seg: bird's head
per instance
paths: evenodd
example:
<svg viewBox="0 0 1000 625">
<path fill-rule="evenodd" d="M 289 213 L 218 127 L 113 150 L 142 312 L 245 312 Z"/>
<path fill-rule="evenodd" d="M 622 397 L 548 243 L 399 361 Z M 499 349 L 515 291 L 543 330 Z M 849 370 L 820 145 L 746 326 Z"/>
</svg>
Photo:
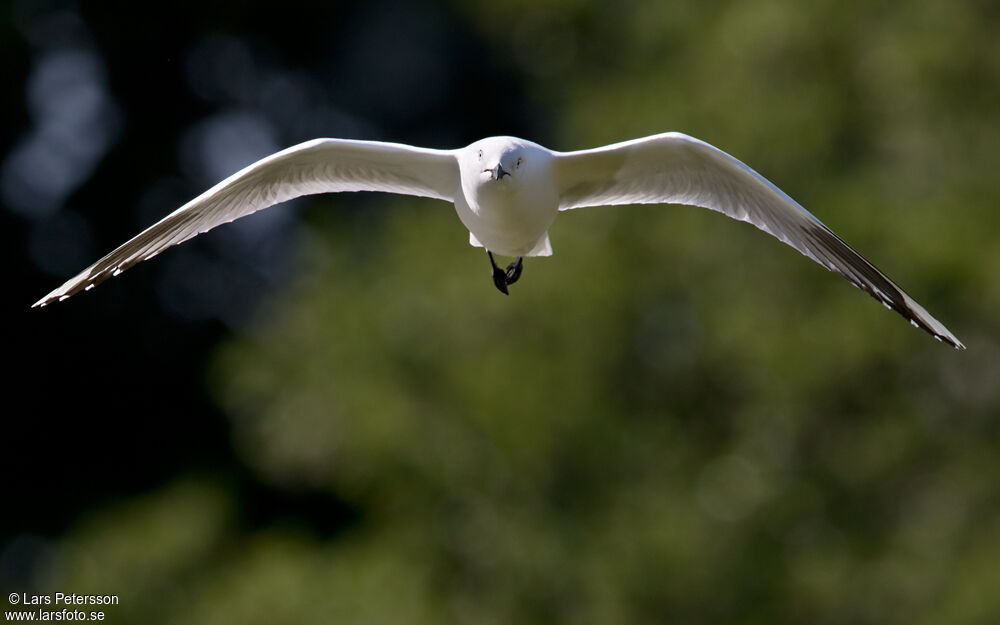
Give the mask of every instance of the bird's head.
<svg viewBox="0 0 1000 625">
<path fill-rule="evenodd" d="M 511 137 L 491 137 L 476 142 L 466 148 L 465 175 L 473 175 L 480 184 L 490 183 L 509 184 L 519 179 L 533 157 L 533 148 L 539 147 L 529 142 Z"/>
</svg>

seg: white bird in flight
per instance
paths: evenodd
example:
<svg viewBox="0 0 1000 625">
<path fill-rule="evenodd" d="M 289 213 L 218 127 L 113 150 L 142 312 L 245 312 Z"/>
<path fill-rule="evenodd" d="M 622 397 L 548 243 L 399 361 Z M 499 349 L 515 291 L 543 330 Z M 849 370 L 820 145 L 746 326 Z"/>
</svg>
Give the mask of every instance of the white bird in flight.
<svg viewBox="0 0 1000 625">
<path fill-rule="evenodd" d="M 559 212 L 585 206 L 663 203 L 696 205 L 751 223 L 852 283 L 936 338 L 962 350 L 965 346 L 944 326 L 813 215 L 762 176 L 732 156 L 704 142 L 680 133 L 665 133 L 586 150 L 559 153 L 529 141 L 512 137 L 489 137 L 456 150 L 436 150 L 395 143 L 334 139 L 314 139 L 278 152 L 235 173 L 131 239 L 35 303 L 35 307 L 61 301 L 171 247 L 215 227 L 292 198 L 325 192 L 378 191 L 434 198 L 453 202 L 460 220 L 470 232 L 470 244 L 487 249 L 495 285 L 503 294 L 521 275 L 523 257 L 552 255 L 548 230 Z M 492 253 L 517 258 L 505 270 L 497 267 Z"/>
</svg>

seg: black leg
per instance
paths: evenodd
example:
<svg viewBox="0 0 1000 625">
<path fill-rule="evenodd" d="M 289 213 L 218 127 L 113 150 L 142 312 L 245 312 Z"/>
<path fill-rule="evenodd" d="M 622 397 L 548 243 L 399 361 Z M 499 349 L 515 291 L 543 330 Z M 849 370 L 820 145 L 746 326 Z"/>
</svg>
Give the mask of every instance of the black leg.
<svg viewBox="0 0 1000 625">
<path fill-rule="evenodd" d="M 519 278 L 521 274 L 523 266 L 523 261 L 522 257 L 518 257 L 516 261 L 507 266 L 506 271 L 506 283 L 509 285 L 515 283 Z"/>
<path fill-rule="evenodd" d="M 506 295 L 509 295 L 507 287 L 508 282 L 507 273 L 506 273 L 496 265 L 491 251 L 487 250 L 492 269 L 492 277 L 495 285 L 499 291 Z"/>
</svg>

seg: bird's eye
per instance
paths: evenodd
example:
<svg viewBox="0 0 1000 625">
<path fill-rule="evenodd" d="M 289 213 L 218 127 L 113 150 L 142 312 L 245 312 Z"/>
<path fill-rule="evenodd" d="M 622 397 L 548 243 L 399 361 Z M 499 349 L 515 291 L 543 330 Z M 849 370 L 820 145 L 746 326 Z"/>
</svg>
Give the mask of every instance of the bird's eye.
<svg viewBox="0 0 1000 625">
<path fill-rule="evenodd" d="M 522 164 L 523 158 L 524 157 L 518 157 L 518 158 L 515 165 L 516 168 L 520 166 Z"/>
<path fill-rule="evenodd" d="M 481 148 L 478 152 L 478 156 L 480 160 L 483 158 L 483 151 Z"/>
</svg>

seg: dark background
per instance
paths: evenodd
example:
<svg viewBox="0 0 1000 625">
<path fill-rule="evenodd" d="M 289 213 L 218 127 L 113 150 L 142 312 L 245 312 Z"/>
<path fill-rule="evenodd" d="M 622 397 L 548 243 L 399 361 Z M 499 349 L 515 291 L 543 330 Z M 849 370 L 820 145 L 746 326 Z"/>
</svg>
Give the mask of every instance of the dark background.
<svg viewBox="0 0 1000 625">
<path fill-rule="evenodd" d="M 225 421 L 204 391 L 204 354 L 286 279 L 291 260 L 281 233 L 249 231 L 242 242 L 224 234 L 212 243 L 195 243 L 173 259 L 175 271 L 143 266 L 129 289 L 113 283 L 103 299 L 81 298 L 72 308 L 28 309 L 28 304 L 104 252 L 216 181 L 198 166 L 230 157 L 236 168 L 280 148 L 321 135 L 386 140 L 446 148 L 504 132 L 536 137 L 545 123 L 531 122 L 518 81 L 446 6 L 422 2 L 286 3 L 281 11 L 257 10 L 242 3 L 192 3 L 159 7 L 125 3 L 22 3 L 6 11 L 3 56 L 14 88 L 5 91 L 5 145 L 16 149 L 33 140 L 43 143 L 23 185 L 39 189 L 23 209 L 3 212 L 9 266 L 18 270 L 7 299 L 8 343 L 18 377 L 8 388 L 11 406 L 20 406 L 8 421 L 4 475 L 24 475 L 8 484 L 19 514 L 3 516 L 4 536 L 25 532 L 59 533 L 85 508 L 151 488 L 179 472 L 205 470 L 230 475 L 235 487 L 262 490 L 248 495 L 249 515 L 280 512 L 286 505 L 255 505 L 259 498 L 281 497 L 247 476 L 233 457 Z M 197 301 L 178 311 L 159 289 L 196 290 L 207 286 L 225 291 L 214 295 L 188 293 Z M 73 182 L 56 198 L 46 198 L 46 168 L 65 168 Z M 318 523 L 335 523 L 320 505 L 289 500 L 290 513 Z M 45 126 L 78 122 L 47 118 L 66 108 L 66 118 L 92 105 L 78 125 L 44 138 Z M 212 272 L 216 282 L 206 286 L 203 276 L 175 275 L 184 267 Z M 102 145 L 84 148 L 87 156 L 62 156 L 86 139 Z M 242 275 L 227 274 L 230 263 L 243 268 Z M 218 152 L 231 147 L 240 155 L 219 157 Z"/>
<path fill-rule="evenodd" d="M 72 3 L 20 1 L 0 5 L 0 56 L 3 66 L 0 197 L 6 273 L 3 326 L 9 376 L 4 388 L 0 577 L 7 592 L 101 592 L 121 595 L 110 622 L 664 622 L 988 623 L 1000 613 L 1000 430 L 997 146 L 1000 142 L 1000 17 L 991 3 L 665 3 L 510 2 L 475 5 L 429 1 L 327 2 Z M 104 253 L 235 170 L 288 145 L 319 136 L 388 140 L 449 149 L 492 134 L 520 135 L 561 150 L 587 147 L 668 130 L 686 131 L 735 154 L 783 188 L 874 261 L 968 345 L 966 353 L 946 349 L 815 265 L 753 229 L 692 208 L 637 207 L 566 214 L 552 229 L 555 257 L 530 263 L 509 300 L 495 295 L 480 250 L 471 249 L 451 209 L 429 201 L 365 195 L 297 200 L 205 235 L 65 303 L 32 310 L 30 304 Z"/>
</svg>

